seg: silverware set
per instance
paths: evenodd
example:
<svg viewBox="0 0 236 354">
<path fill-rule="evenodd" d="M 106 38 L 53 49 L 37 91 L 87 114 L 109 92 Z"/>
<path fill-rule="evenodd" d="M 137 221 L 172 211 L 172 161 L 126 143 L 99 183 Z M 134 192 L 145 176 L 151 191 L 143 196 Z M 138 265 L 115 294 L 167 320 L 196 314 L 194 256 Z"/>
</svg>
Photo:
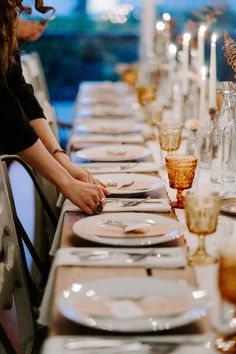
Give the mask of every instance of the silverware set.
<svg viewBox="0 0 236 354">
<path fill-rule="evenodd" d="M 167 335 L 162 336 L 156 336 L 152 338 L 141 337 L 138 339 L 134 338 L 128 339 L 113 339 L 105 338 L 97 339 L 92 337 L 87 339 L 73 338 L 65 339 L 63 345 L 63 354 L 122 354 L 126 353 L 143 354 L 164 354 L 171 353 L 178 345 L 183 344 L 199 345 L 205 343 L 210 342 L 206 335 L 177 335 L 173 336 Z"/>
<path fill-rule="evenodd" d="M 169 258 L 175 256 L 166 251 L 162 251 L 154 249 L 149 249 L 145 252 L 129 252 L 125 251 L 119 252 L 113 251 L 99 250 L 87 253 L 79 251 L 72 251 L 71 254 L 74 255 L 78 256 L 80 260 L 85 261 L 95 261 L 113 259 L 113 260 L 118 259 L 123 256 L 127 256 L 127 261 L 130 262 L 138 262 L 145 259 L 146 258 L 152 256 L 159 258 L 165 257 Z"/>
<path fill-rule="evenodd" d="M 149 196 L 147 197 L 142 199 L 136 200 L 118 199 L 111 199 L 107 198 L 106 203 L 109 204 L 117 204 L 121 207 L 131 207 L 140 205 L 146 202 L 152 198 Z M 158 201 L 156 200 L 155 199 L 155 203 L 163 203 L 163 200 Z M 165 201 L 167 201 L 166 199 Z"/>
</svg>

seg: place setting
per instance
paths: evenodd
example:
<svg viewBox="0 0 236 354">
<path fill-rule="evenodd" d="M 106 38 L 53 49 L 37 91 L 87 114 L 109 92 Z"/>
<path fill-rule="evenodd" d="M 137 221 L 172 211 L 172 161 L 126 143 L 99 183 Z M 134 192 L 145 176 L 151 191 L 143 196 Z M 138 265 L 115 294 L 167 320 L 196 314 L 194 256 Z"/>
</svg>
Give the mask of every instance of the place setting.
<svg viewBox="0 0 236 354">
<path fill-rule="evenodd" d="M 182 224 L 174 219 L 151 213 L 121 212 L 111 213 L 107 212 L 101 214 L 92 216 L 87 218 L 83 218 L 75 222 L 72 226 L 73 231 L 75 235 L 82 239 L 100 244 L 130 247 L 134 246 L 139 247 L 148 246 L 165 243 L 179 238 L 183 234 L 184 228 Z"/>
<path fill-rule="evenodd" d="M 96 280 L 95 279 L 82 282 L 74 283 L 69 287 L 58 294 L 55 300 L 57 306 L 60 313 L 66 318 L 81 325 L 95 329 L 100 329 L 105 332 L 134 333 L 142 332 L 143 333 L 159 332 L 168 329 L 173 329 L 190 324 L 206 315 L 209 301 L 204 291 L 198 290 L 188 285 L 169 280 L 162 279 L 157 277 L 153 278 L 149 277 L 117 277 L 115 278 L 103 278 Z"/>
<path fill-rule="evenodd" d="M 142 131 L 142 124 L 139 123 L 132 119 L 128 119 L 124 118 L 121 125 L 120 121 L 116 121 L 108 119 L 102 118 L 104 119 L 95 119 L 97 120 L 91 119 L 83 120 L 81 123 L 74 127 L 77 134 L 109 134 L 107 135 L 115 134 L 113 135 L 120 134 L 128 134 L 141 133 Z"/>
<path fill-rule="evenodd" d="M 87 161 L 102 162 L 119 162 L 128 161 L 141 160 L 151 155 L 151 151 L 146 147 L 141 145 L 131 144 L 105 144 L 107 145 L 88 147 L 90 148 L 85 148 L 75 152 L 73 154 L 76 159 Z"/>
</svg>

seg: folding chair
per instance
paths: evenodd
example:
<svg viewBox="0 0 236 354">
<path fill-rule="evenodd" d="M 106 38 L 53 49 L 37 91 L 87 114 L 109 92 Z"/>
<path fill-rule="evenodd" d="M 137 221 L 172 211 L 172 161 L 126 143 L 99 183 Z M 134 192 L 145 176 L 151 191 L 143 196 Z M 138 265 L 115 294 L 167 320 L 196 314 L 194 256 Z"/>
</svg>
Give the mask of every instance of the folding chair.
<svg viewBox="0 0 236 354">
<path fill-rule="evenodd" d="M 37 308 L 40 302 L 42 293 L 47 279 L 50 262 L 48 254 L 57 223 L 57 218 L 48 201 L 44 193 L 36 176 L 30 167 L 17 156 L 11 155 L 2 155 L 1 157 L 2 167 L 8 193 L 16 230 L 19 239 L 23 241 L 24 246 L 21 250 L 23 259 L 29 259 L 29 262 L 25 261 L 25 270 L 29 286 L 32 303 Z M 12 163 L 17 163 L 19 167 L 23 168 L 23 169 L 30 178 L 32 186 L 32 194 L 37 196 L 35 206 L 35 213 L 30 215 L 33 217 L 32 224 L 35 220 L 35 232 L 30 238 L 25 229 L 25 228 L 20 219 L 19 214 L 20 210 L 21 214 L 26 214 L 29 220 L 30 209 L 32 209 L 32 205 L 25 205 L 25 194 L 29 194 L 27 192 L 23 194 L 24 200 L 19 200 L 19 196 L 14 195 L 15 190 L 24 188 L 22 180 L 16 188 L 12 187 L 12 182 L 10 174 L 10 168 Z M 44 211 L 47 217 L 47 223 L 43 215 Z M 48 235 L 49 228 L 51 228 L 51 235 Z M 27 180 L 25 184 L 29 185 L 29 180 Z M 22 206 L 25 211 L 22 212 Z"/>
<path fill-rule="evenodd" d="M 2 166 L 0 163 L 0 354 L 28 354 L 32 353 L 33 348 L 35 341 L 35 337 L 36 329 L 28 287 L 23 260 L 21 256 L 22 243 L 20 243 L 16 232 L 15 226 L 5 179 L 3 172 Z M 9 323 L 12 323 L 12 325 L 9 330 Z"/>
</svg>

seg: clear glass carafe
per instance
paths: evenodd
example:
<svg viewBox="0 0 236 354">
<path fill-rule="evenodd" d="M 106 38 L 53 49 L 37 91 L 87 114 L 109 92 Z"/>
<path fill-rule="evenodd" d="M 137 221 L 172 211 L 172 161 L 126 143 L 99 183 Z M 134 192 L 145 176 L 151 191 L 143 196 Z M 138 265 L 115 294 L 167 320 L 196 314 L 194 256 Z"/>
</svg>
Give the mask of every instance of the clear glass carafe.
<svg viewBox="0 0 236 354">
<path fill-rule="evenodd" d="M 222 197 L 227 198 L 236 197 L 236 115 L 235 117 L 236 109 L 236 93 L 231 93 L 230 98 L 229 104 L 230 104 L 228 111 L 228 122 L 225 127 L 223 131 L 222 144 L 222 153 L 221 174 L 221 188 L 220 192 Z"/>
<path fill-rule="evenodd" d="M 229 120 L 229 117 L 231 113 L 231 99 L 230 82 L 223 82 L 221 90 L 217 93 L 222 97 L 222 104 L 219 113 L 216 117 L 216 119 L 213 124 L 212 139 L 212 161 L 210 177 L 211 178 L 211 182 L 216 183 L 221 183 L 221 171 L 222 153 L 222 149 L 223 131 L 226 125 Z"/>
</svg>

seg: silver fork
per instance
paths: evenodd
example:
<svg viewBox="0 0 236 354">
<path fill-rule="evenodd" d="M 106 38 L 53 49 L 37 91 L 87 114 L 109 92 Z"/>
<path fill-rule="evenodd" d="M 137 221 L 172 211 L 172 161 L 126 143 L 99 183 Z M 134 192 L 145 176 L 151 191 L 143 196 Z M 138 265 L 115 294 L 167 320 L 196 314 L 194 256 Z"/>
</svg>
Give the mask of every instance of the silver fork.
<svg viewBox="0 0 236 354">
<path fill-rule="evenodd" d="M 142 204 L 146 202 L 145 201 L 149 200 L 150 198 L 151 200 L 151 196 L 149 196 L 141 200 L 137 201 L 126 201 L 125 203 L 125 200 L 122 204 L 123 207 L 128 207 L 137 206 Z"/>
<path fill-rule="evenodd" d="M 135 163 L 127 165 L 122 165 L 118 168 L 120 168 L 120 170 L 132 169 L 139 165 L 139 162 Z"/>
</svg>

